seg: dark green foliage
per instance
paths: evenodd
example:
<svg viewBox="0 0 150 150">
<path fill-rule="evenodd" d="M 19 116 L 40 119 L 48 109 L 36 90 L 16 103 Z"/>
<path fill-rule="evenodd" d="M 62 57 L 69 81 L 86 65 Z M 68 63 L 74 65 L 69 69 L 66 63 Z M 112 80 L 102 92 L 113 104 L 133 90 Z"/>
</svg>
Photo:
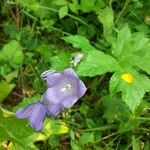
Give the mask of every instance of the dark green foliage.
<svg viewBox="0 0 150 150">
<path fill-rule="evenodd" d="M 149 110 L 150 102 L 150 77 L 149 79 L 150 70 L 150 0 L 6 0 L 0 0 L 0 83 L 0 149 L 17 150 L 60 150 L 86 150 L 126 150 L 130 149 L 137 150 L 150 150 L 150 140 L 149 136 L 150 132 L 150 114 Z M 40 78 L 40 74 L 44 71 L 50 69 L 55 69 L 61 71 L 71 66 L 82 79 L 88 89 L 84 97 L 70 109 L 65 110 L 56 118 L 51 117 L 46 119 L 44 123 L 44 129 L 40 132 L 33 131 L 27 123 L 27 120 L 20 120 L 15 117 L 14 112 L 18 109 L 26 106 L 41 99 L 42 93 L 46 90 L 47 86 Z M 73 66 L 72 61 L 78 53 L 83 56 L 77 66 Z"/>
</svg>

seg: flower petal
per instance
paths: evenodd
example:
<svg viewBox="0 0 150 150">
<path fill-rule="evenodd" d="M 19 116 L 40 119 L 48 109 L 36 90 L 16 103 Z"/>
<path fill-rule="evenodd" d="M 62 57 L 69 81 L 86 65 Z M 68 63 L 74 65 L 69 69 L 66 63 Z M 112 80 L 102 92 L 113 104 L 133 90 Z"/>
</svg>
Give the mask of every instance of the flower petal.
<svg viewBox="0 0 150 150">
<path fill-rule="evenodd" d="M 29 123 L 33 129 L 37 131 L 41 130 L 43 126 L 43 122 L 45 118 L 46 114 L 46 106 L 39 102 L 38 102 L 33 106 L 31 115 L 29 117 Z"/>
<path fill-rule="evenodd" d="M 25 108 L 21 108 L 18 110 L 17 110 L 15 114 L 16 114 L 16 117 L 21 119 L 29 117 L 32 112 L 33 104 L 30 105 Z"/>
<path fill-rule="evenodd" d="M 63 107 L 59 104 L 54 104 L 50 105 L 46 105 L 47 111 L 48 116 L 49 115 L 56 116 L 61 112 L 62 108 Z"/>
<path fill-rule="evenodd" d="M 78 82 L 78 98 L 82 97 L 85 93 L 87 89 L 84 84 L 80 79 Z"/>
<path fill-rule="evenodd" d="M 67 68 L 69 69 L 65 69 L 62 73 L 63 76 L 68 77 L 74 78 L 78 78 L 78 76 L 75 71 L 71 68 Z"/>
<path fill-rule="evenodd" d="M 62 96 L 59 91 L 57 86 L 50 88 L 47 89 L 43 96 L 43 101 L 47 104 L 45 105 L 50 104 L 57 104 L 61 101 L 62 97 Z"/>
<path fill-rule="evenodd" d="M 79 97 L 73 96 L 67 96 L 69 97 L 64 97 L 66 98 L 62 99 L 61 103 L 64 108 L 70 108 L 74 105 L 73 104 L 77 102 L 78 98 Z"/>
<path fill-rule="evenodd" d="M 52 74 L 48 76 L 47 76 L 46 80 L 48 85 L 48 87 L 52 87 L 57 85 L 58 84 L 60 79 L 61 79 L 62 75 L 59 73 L 54 73 Z"/>
</svg>

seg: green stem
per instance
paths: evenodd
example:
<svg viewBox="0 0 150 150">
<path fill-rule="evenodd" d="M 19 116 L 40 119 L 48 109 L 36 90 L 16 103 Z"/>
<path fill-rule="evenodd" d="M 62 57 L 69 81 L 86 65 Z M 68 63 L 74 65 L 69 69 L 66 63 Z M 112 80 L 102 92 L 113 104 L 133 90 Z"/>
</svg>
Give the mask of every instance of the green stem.
<svg viewBox="0 0 150 150">
<path fill-rule="evenodd" d="M 123 15 L 127 7 L 131 1 L 132 0 L 126 0 L 125 3 L 124 7 L 123 8 L 117 17 L 115 21 L 115 24 L 117 24 L 119 20 Z"/>
<path fill-rule="evenodd" d="M 81 19 L 73 15 L 69 14 L 66 15 L 76 20 L 90 28 L 91 28 L 88 24 Z M 41 6 L 40 7 L 40 8 L 49 10 L 54 12 L 59 13 L 59 10 L 54 9 L 49 7 Z"/>
<path fill-rule="evenodd" d="M 116 125 L 108 125 L 106 126 L 99 127 L 95 128 L 87 129 L 83 130 L 88 132 L 91 131 L 95 131 L 99 130 L 103 131 L 104 130 L 108 130 L 113 128 L 113 129 L 117 127 Z"/>
</svg>

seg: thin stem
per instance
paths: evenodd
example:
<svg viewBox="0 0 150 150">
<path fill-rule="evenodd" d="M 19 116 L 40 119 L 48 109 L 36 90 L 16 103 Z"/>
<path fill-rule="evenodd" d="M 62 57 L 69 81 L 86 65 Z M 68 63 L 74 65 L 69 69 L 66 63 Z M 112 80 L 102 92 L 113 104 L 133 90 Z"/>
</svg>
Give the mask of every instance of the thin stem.
<svg viewBox="0 0 150 150">
<path fill-rule="evenodd" d="M 117 127 L 116 125 L 108 125 L 106 126 L 99 127 L 95 128 L 87 129 L 83 130 L 88 132 L 91 131 L 101 130 L 105 130 L 112 129 L 113 127 L 113 129 Z"/>
<path fill-rule="evenodd" d="M 117 24 L 119 20 L 123 15 L 128 5 L 131 1 L 132 0 L 126 0 L 125 3 L 124 7 L 123 8 L 117 17 L 115 21 L 115 24 Z"/>
<path fill-rule="evenodd" d="M 88 24 L 81 19 L 73 15 L 69 14 L 65 15 L 68 16 L 76 20 L 90 28 L 91 28 Z M 41 6 L 40 7 L 40 8 L 49 10 L 54 12 L 59 13 L 59 10 L 54 9 L 49 7 Z"/>
</svg>

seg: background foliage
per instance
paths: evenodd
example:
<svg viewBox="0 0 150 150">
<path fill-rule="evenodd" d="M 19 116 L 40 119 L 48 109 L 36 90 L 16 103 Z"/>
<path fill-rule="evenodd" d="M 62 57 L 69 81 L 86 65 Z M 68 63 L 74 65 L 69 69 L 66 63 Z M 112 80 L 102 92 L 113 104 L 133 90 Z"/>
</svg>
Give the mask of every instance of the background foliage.
<svg viewBox="0 0 150 150">
<path fill-rule="evenodd" d="M 76 150 L 93 149 L 98 150 L 103 149 L 110 150 L 126 150 L 130 149 L 137 150 L 150 150 L 150 114 L 149 110 L 150 104 L 150 81 L 149 77 L 150 71 L 150 0 L 0 0 L 0 82 L 0 149 L 17 150 L 34 150 L 59 149 L 63 150 L 71 149 Z M 78 65 L 74 69 L 83 80 L 88 89 L 86 94 L 73 108 L 65 110 L 61 115 L 56 118 L 47 118 L 44 123 L 44 130 L 40 132 L 33 131 L 27 124 L 27 120 L 20 120 L 15 117 L 14 113 L 18 108 L 26 106 L 40 99 L 41 95 L 46 89 L 46 85 L 40 78 L 40 74 L 44 71 L 52 68 L 61 71 L 66 68 L 72 66 L 71 62 L 78 53 L 83 54 L 83 57 Z"/>
</svg>

